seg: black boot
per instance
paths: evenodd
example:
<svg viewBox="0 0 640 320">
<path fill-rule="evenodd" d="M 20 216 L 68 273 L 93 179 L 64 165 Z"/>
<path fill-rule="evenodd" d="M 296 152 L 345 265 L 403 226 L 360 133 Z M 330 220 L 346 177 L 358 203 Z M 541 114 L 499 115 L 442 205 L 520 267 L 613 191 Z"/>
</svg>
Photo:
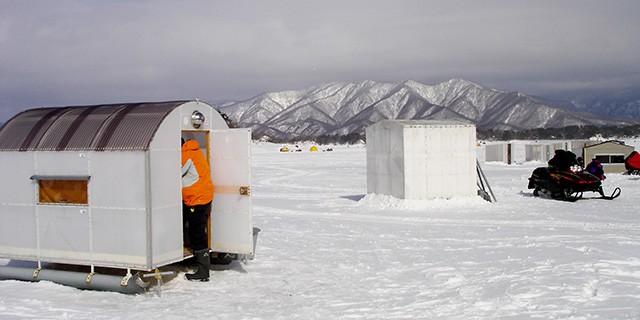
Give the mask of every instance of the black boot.
<svg viewBox="0 0 640 320">
<path fill-rule="evenodd" d="M 192 274 L 186 274 L 187 280 L 198 281 L 209 281 L 210 261 L 209 252 L 209 248 L 205 249 L 194 251 L 196 261 L 197 271 Z"/>
</svg>

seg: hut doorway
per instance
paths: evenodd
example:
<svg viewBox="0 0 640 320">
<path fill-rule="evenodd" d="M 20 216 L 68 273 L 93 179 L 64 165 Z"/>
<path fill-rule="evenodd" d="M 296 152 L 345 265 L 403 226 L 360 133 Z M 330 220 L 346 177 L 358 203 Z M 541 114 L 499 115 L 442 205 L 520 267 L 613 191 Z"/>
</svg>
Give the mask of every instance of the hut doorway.
<svg viewBox="0 0 640 320">
<path fill-rule="evenodd" d="M 200 148 L 208 162 L 209 166 L 211 166 L 211 160 L 210 135 L 210 131 L 183 130 L 181 133 L 181 138 L 185 140 L 195 140 L 199 143 Z M 183 218 L 183 248 L 184 258 L 192 256 L 192 251 L 190 247 L 188 234 L 189 228 L 187 221 Z M 207 219 L 207 229 L 206 227 L 208 242 L 208 247 L 211 247 L 211 213 Z"/>
</svg>

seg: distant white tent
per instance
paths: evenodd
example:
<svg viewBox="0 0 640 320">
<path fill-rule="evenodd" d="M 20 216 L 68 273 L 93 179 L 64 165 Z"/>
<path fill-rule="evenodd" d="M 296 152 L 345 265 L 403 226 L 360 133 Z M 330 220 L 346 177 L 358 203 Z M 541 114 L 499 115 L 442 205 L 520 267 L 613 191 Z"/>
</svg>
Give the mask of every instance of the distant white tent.
<svg viewBox="0 0 640 320">
<path fill-rule="evenodd" d="M 566 150 L 571 151 L 578 156 L 582 155 L 584 147 L 597 143 L 589 140 L 541 140 L 537 141 L 523 140 L 513 140 L 511 141 L 485 142 L 479 145 L 478 157 L 481 162 L 503 162 L 509 164 L 519 164 L 532 161 L 543 162 L 548 162 L 554 155 L 556 150 Z"/>
</svg>

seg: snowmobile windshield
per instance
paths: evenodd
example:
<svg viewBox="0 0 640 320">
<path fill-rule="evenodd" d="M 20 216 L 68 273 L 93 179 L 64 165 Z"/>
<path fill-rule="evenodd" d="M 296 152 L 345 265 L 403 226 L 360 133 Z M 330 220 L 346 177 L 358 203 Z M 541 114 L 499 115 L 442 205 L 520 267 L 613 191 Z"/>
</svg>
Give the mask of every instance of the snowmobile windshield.
<svg viewBox="0 0 640 320">
<path fill-rule="evenodd" d="M 559 149 L 554 152 L 555 153 L 554 157 L 548 161 L 549 166 L 553 167 L 559 170 L 566 171 L 573 171 L 573 166 L 579 166 L 576 155 L 573 152 Z"/>
</svg>

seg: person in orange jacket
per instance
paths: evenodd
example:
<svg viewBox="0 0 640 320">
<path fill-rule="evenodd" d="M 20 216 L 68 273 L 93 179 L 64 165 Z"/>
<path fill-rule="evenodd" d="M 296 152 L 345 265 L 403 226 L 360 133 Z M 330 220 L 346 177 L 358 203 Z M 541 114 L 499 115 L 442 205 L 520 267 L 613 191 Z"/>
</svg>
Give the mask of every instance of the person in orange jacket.
<svg viewBox="0 0 640 320">
<path fill-rule="evenodd" d="M 214 195 L 214 191 L 212 181 L 210 175 L 210 168 L 205 156 L 196 140 L 186 140 L 182 139 L 182 146 L 181 150 L 182 158 L 182 167 L 181 165 L 182 180 L 183 218 L 188 222 L 189 238 L 190 245 L 195 257 L 198 269 L 195 273 L 186 275 L 188 280 L 209 281 L 210 256 L 209 258 L 208 236 L 206 231 L 207 225 L 207 220 L 210 213 L 211 205 Z"/>
</svg>

